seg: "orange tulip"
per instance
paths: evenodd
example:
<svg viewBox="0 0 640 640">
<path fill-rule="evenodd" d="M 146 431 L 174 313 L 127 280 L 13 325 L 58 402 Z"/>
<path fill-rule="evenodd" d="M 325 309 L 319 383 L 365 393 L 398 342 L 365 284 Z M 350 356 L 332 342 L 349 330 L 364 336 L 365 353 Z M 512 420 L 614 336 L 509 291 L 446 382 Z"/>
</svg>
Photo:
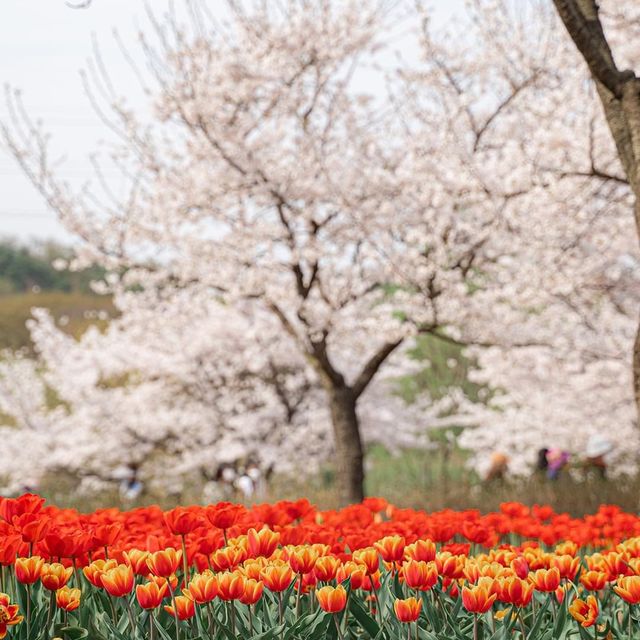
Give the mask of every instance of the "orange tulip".
<svg viewBox="0 0 640 640">
<path fill-rule="evenodd" d="M 442 552 L 437 554 L 435 559 L 436 565 L 439 575 L 455 580 L 460 579 L 463 575 L 465 564 L 465 558 L 448 552 Z"/>
<path fill-rule="evenodd" d="M 77 588 L 69 588 L 68 586 L 64 586 L 56 591 L 56 603 L 57 607 L 68 612 L 73 611 L 80 606 L 81 590 Z"/>
<path fill-rule="evenodd" d="M 406 599 L 396 599 L 394 603 L 394 611 L 398 620 L 403 623 L 410 623 L 416 621 L 420 614 L 422 602 L 414 597 L 410 597 Z"/>
<path fill-rule="evenodd" d="M 314 567 L 314 574 L 318 581 L 329 582 L 335 578 L 339 567 L 341 563 L 339 559 L 333 556 L 324 556 L 319 557 Z"/>
<path fill-rule="evenodd" d="M 210 555 L 211 566 L 217 571 L 226 571 L 234 568 L 243 562 L 244 562 L 247 557 L 247 551 L 243 546 L 233 545 L 217 550 Z"/>
<path fill-rule="evenodd" d="M 270 557 L 276 549 L 280 539 L 280 534 L 272 531 L 266 527 L 259 531 L 252 528 L 247 533 L 247 540 L 249 553 L 253 557 Z"/>
<path fill-rule="evenodd" d="M 0 639 L 6 637 L 8 631 L 7 627 L 16 625 L 23 621 L 23 616 L 18 615 L 19 607 L 17 604 L 11 604 L 9 595 L 0 592 Z"/>
<path fill-rule="evenodd" d="M 515 606 L 519 608 L 528 606 L 532 598 L 534 590 L 534 586 L 530 582 L 521 579 L 515 576 L 503 578 L 499 581 L 499 597 L 501 601 Z"/>
<path fill-rule="evenodd" d="M 556 590 L 560 584 L 560 572 L 557 567 L 553 567 L 550 569 L 539 569 L 528 574 L 529 581 L 533 584 L 535 589 L 542 592 L 551 592 Z"/>
<path fill-rule="evenodd" d="M 354 590 L 361 589 L 367 576 L 367 569 L 365 565 L 358 564 L 352 561 L 348 561 L 339 567 L 336 574 L 336 580 L 339 584 L 349 579 L 351 588 Z"/>
<path fill-rule="evenodd" d="M 192 618 L 195 614 L 195 606 L 193 600 L 185 596 L 175 596 L 175 611 L 173 606 L 169 605 L 164 605 L 164 610 L 173 617 L 176 617 L 177 612 L 177 618 L 182 621 Z"/>
<path fill-rule="evenodd" d="M 149 571 L 147 560 L 150 552 L 137 549 L 132 549 L 123 553 L 125 563 L 131 565 L 134 572 L 138 575 L 147 575 Z"/>
<path fill-rule="evenodd" d="M 472 613 L 484 613 L 490 609 L 497 597 L 497 593 L 491 593 L 491 588 L 494 582 L 493 580 L 487 578 L 488 582 L 483 579 L 477 585 L 470 587 L 463 587 L 462 592 L 462 601 L 465 608 Z"/>
<path fill-rule="evenodd" d="M 593 595 L 589 595 L 585 601 L 577 598 L 573 601 L 569 607 L 569 611 L 572 617 L 583 627 L 590 627 L 596 623 L 599 613 L 599 607 L 598 602 Z"/>
<path fill-rule="evenodd" d="M 161 577 L 167 577 L 175 573 L 179 566 L 182 558 L 182 551 L 171 548 L 168 548 L 149 554 L 146 560 L 149 570 L 153 575 Z"/>
<path fill-rule="evenodd" d="M 575 542 L 571 541 L 567 541 L 559 544 L 555 547 L 555 553 L 558 555 L 569 555 L 575 557 L 578 551 L 578 546 Z"/>
<path fill-rule="evenodd" d="M 243 572 L 246 577 L 252 579 L 257 580 L 261 580 L 260 573 L 264 567 L 268 564 L 264 558 L 259 560 L 257 559 L 251 559 L 247 561 L 243 564 Z"/>
<path fill-rule="evenodd" d="M 42 568 L 41 577 L 41 582 L 45 588 L 51 591 L 55 591 L 65 586 L 69 580 L 73 572 L 73 567 L 65 568 L 61 563 L 55 563 L 49 564 L 45 563 Z"/>
<path fill-rule="evenodd" d="M 95 587 L 102 588 L 102 583 L 101 576 L 107 571 L 118 566 L 118 562 L 112 559 L 109 560 L 99 559 L 94 561 L 89 565 L 83 568 L 83 573 L 89 582 Z"/>
<path fill-rule="evenodd" d="M 212 601 L 218 595 L 218 582 L 215 575 L 209 571 L 204 573 L 195 575 L 190 581 L 185 594 L 198 604 L 204 604 Z"/>
<path fill-rule="evenodd" d="M 32 556 L 27 558 L 23 557 L 16 558 L 15 563 L 15 573 L 17 581 L 23 584 L 33 584 L 40 578 L 45 562 L 40 556 Z"/>
<path fill-rule="evenodd" d="M 240 573 L 235 571 L 233 572 L 225 572 L 216 575 L 217 583 L 217 594 L 220 599 L 225 601 L 236 600 L 240 598 L 243 595 L 245 587 L 245 577 Z"/>
<path fill-rule="evenodd" d="M 369 548 L 360 549 L 353 552 L 352 557 L 355 562 L 365 566 L 368 575 L 372 575 L 378 570 L 380 561 L 378 551 L 372 547 L 367 547 Z"/>
<path fill-rule="evenodd" d="M 429 562 L 409 560 L 404 563 L 402 567 L 402 574 L 408 587 L 419 590 L 425 591 L 431 589 L 436 583 L 438 579 L 438 574 L 435 562 Z"/>
<path fill-rule="evenodd" d="M 239 601 L 246 605 L 253 605 L 262 597 L 264 585 L 262 581 L 251 579 L 246 579 L 244 583 L 244 591 Z"/>
<path fill-rule="evenodd" d="M 160 606 L 168 591 L 168 585 L 166 581 L 160 586 L 154 580 L 145 584 L 139 585 L 136 586 L 136 598 L 141 608 L 146 609 L 154 609 Z"/>
<path fill-rule="evenodd" d="M 322 587 L 316 591 L 316 598 L 322 610 L 328 613 L 337 613 L 343 610 L 346 606 L 347 594 L 345 588 L 341 585 L 334 587 L 328 585 L 323 587 Z"/>
<path fill-rule="evenodd" d="M 312 572 L 318 559 L 319 555 L 317 551 L 309 546 L 293 549 L 289 557 L 289 564 L 294 572 L 297 574 L 307 574 Z"/>
<path fill-rule="evenodd" d="M 587 591 L 600 591 L 605 587 L 608 581 L 608 574 L 603 572 L 595 571 L 586 571 L 580 575 L 580 582 Z"/>
<path fill-rule="evenodd" d="M 155 576 L 150 573 L 146 576 L 149 582 L 155 582 L 160 588 L 167 583 L 170 590 L 175 590 L 178 584 L 178 580 L 177 575 L 173 574 L 167 577 Z"/>
<path fill-rule="evenodd" d="M 115 597 L 122 597 L 128 594 L 133 590 L 134 582 L 134 575 L 133 570 L 130 565 L 120 564 L 114 568 L 110 569 L 102 574 L 101 579 L 102 585 L 109 594 Z"/>
<path fill-rule="evenodd" d="M 580 559 L 581 558 L 566 554 L 564 555 L 556 555 L 551 557 L 550 566 L 558 568 L 561 579 L 564 578 L 570 580 L 574 579 L 580 566 Z"/>
<path fill-rule="evenodd" d="M 624 601 L 631 605 L 634 605 L 640 603 L 640 576 L 628 576 L 624 577 L 620 577 L 613 589 Z"/>
<path fill-rule="evenodd" d="M 287 589 L 290 585 L 293 579 L 293 572 L 290 566 L 286 563 L 280 564 L 272 564 L 264 568 L 261 572 L 261 577 L 266 587 L 273 592 L 281 592 Z"/>
<path fill-rule="evenodd" d="M 406 544 L 405 538 L 398 535 L 391 536 L 387 536 L 376 542 L 373 545 L 378 551 L 385 562 L 398 562 L 403 559 L 404 551 Z"/>
<path fill-rule="evenodd" d="M 412 560 L 428 562 L 435 560 L 436 554 L 436 546 L 434 542 L 430 540 L 418 540 L 415 542 L 405 547 L 404 553 L 407 558 Z"/>
<path fill-rule="evenodd" d="M 568 582 L 560 585 L 556 590 L 555 595 L 559 605 L 563 603 L 568 591 L 571 587 L 571 586 Z"/>
</svg>

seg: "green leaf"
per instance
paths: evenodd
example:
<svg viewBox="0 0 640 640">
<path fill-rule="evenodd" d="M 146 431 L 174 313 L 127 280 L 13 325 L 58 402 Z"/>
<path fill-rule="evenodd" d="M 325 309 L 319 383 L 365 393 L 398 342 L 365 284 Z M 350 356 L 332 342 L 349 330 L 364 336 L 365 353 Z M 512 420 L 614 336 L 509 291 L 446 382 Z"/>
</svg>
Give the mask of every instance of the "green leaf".
<svg viewBox="0 0 640 640">
<path fill-rule="evenodd" d="M 547 597 L 543 605 L 538 609 L 536 618 L 533 624 L 528 633 L 527 640 L 539 640 L 540 636 L 540 630 L 545 619 L 545 614 L 551 602 L 551 598 L 556 596 L 553 594 Z"/>
<path fill-rule="evenodd" d="M 66 640 L 77 640 L 88 637 L 88 630 L 82 627 L 75 626 L 55 625 L 55 634 L 62 637 Z"/>
<path fill-rule="evenodd" d="M 363 606 L 359 600 L 352 596 L 349 600 L 349 611 L 371 638 L 375 638 L 381 629 L 376 621 Z"/>
</svg>

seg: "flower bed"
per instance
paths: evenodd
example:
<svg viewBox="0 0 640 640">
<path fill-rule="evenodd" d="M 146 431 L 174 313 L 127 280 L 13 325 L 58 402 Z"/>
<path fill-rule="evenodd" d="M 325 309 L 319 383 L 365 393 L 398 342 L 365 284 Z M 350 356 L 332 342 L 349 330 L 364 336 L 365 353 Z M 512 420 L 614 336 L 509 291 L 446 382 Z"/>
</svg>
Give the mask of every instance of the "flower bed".
<svg viewBox="0 0 640 640">
<path fill-rule="evenodd" d="M 165 512 L 154 506 L 122 512 L 112 508 L 87 514 L 44 506 L 41 498 L 27 494 L 17 499 L 0 499 L 0 639 L 8 633 L 21 639 L 54 638 L 203 640 L 217 638 L 306 639 L 333 638 L 422 639 L 481 638 L 640 638 L 640 626 L 634 607 L 640 600 L 640 518 L 608 505 L 581 520 L 554 513 L 549 507 L 505 503 L 498 513 L 444 511 L 430 514 L 393 507 L 378 498 L 337 511 L 318 511 L 305 500 L 246 508 L 228 503 L 206 506 L 181 507 Z"/>
</svg>

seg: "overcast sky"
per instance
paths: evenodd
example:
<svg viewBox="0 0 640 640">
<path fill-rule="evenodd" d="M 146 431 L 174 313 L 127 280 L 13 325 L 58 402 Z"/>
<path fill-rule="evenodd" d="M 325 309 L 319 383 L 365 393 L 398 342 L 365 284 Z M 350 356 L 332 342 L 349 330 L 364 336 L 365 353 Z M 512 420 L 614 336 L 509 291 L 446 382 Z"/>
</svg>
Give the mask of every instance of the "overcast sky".
<svg viewBox="0 0 640 640">
<path fill-rule="evenodd" d="M 85 158 L 106 135 L 103 127 L 92 110 L 82 88 L 79 70 L 85 66 L 92 49 L 92 38 L 97 38 L 106 65 L 117 82 L 118 89 L 129 96 L 133 105 L 144 104 L 136 86 L 135 78 L 124 60 L 112 36 L 113 28 L 117 29 L 125 42 L 134 43 L 139 29 L 145 25 L 145 0 L 94 0 L 88 9 L 72 9 L 67 7 L 64 0 L 3 0 L 0 4 L 0 78 L 2 84 L 21 89 L 25 105 L 32 116 L 42 120 L 53 137 L 55 151 L 65 158 L 60 174 L 77 185 L 90 177 L 91 171 Z M 6 151 L 0 147 L 0 237 L 11 236 L 22 240 L 54 238 L 65 241 L 72 241 Z M 461 10 L 464 0 L 432 0 L 435 22 L 445 21 Z M 0 119 L 6 120 L 6 107 L 4 97 L 0 102 Z M 152 7 L 161 9 L 166 6 L 166 0 L 153 0 Z M 213 9 L 221 0 L 207 0 Z"/>
</svg>

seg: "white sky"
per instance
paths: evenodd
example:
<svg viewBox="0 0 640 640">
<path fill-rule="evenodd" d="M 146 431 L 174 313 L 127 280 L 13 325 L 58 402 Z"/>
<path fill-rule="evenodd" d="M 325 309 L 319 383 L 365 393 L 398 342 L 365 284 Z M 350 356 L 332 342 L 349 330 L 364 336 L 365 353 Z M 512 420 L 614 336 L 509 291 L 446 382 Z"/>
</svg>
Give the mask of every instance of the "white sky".
<svg viewBox="0 0 640 640">
<path fill-rule="evenodd" d="M 65 158 L 60 173 L 73 184 L 79 184 L 91 177 L 91 168 L 85 158 L 107 134 L 91 107 L 84 93 L 79 73 L 92 53 L 92 36 L 99 42 L 102 56 L 119 93 L 125 93 L 133 106 L 143 104 L 134 77 L 119 51 L 111 33 L 115 28 L 136 54 L 135 40 L 138 31 L 145 23 L 145 0 L 94 0 L 89 9 L 72 9 L 67 7 L 64 0 L 0 0 L 0 83 L 22 90 L 24 102 L 30 115 L 41 120 L 53 137 L 54 149 Z M 12 236 L 22 240 L 54 238 L 65 241 L 72 241 L 6 150 L 0 147 L 0 237 Z M 462 9 L 465 0 L 431 0 L 435 22 L 445 21 Z M 149 0 L 148 4 L 161 11 L 166 7 L 166 0 Z M 4 96 L 0 100 L 0 119 L 5 120 L 7 111 Z M 207 0 L 212 8 L 221 0 Z"/>
</svg>

